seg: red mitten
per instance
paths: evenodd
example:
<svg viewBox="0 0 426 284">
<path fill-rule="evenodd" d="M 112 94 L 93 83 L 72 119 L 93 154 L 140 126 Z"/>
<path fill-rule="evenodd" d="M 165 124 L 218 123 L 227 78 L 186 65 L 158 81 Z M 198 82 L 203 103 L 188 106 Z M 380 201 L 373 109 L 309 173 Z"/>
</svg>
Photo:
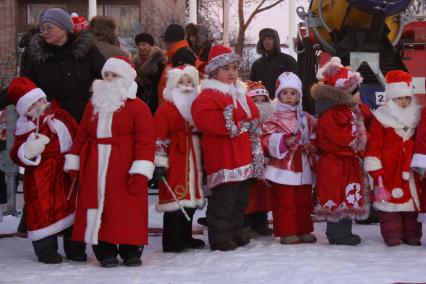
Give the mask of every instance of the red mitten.
<svg viewBox="0 0 426 284">
<path fill-rule="evenodd" d="M 70 170 L 69 169 L 68 174 L 72 179 L 78 179 L 79 177 L 79 171 L 74 170 Z"/>
<path fill-rule="evenodd" d="M 139 174 L 132 174 L 128 182 L 128 192 L 133 195 L 136 195 L 141 193 L 146 190 L 146 189 L 148 185 L 148 179 L 146 176 Z"/>
<path fill-rule="evenodd" d="M 369 174 L 373 179 L 375 184 L 378 184 L 378 179 L 380 176 L 384 177 L 385 171 L 382 169 L 378 169 L 380 170 L 370 171 L 368 172 Z"/>
</svg>

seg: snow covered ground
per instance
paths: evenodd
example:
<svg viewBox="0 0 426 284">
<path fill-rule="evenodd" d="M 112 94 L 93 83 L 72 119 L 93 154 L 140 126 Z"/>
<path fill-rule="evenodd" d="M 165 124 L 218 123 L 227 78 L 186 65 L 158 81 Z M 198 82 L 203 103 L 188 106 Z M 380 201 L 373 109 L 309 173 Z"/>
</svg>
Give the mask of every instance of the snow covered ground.
<svg viewBox="0 0 426 284">
<path fill-rule="evenodd" d="M 76 263 L 66 260 L 60 265 L 49 265 L 38 263 L 34 255 L 30 241 L 19 238 L 0 238 L 0 283 L 80 283 L 209 283 L 347 283 L 426 283 L 426 239 L 424 238 L 425 245 L 421 247 L 411 247 L 404 245 L 394 248 L 389 248 L 384 245 L 381 239 L 378 225 L 363 226 L 354 224 L 354 232 L 359 234 L 363 239 L 362 244 L 356 247 L 338 246 L 330 246 L 324 235 L 325 223 L 316 223 L 315 232 L 319 239 L 318 243 L 310 245 L 283 246 L 272 238 L 265 237 L 254 240 L 247 246 L 232 252 L 211 252 L 208 248 L 198 251 L 191 251 L 184 253 L 162 253 L 161 248 L 161 237 L 151 237 L 142 257 L 143 267 L 129 268 L 122 266 L 116 268 L 106 269 L 100 267 L 89 248 L 89 261 L 85 263 Z M 6 216 L 0 226 L 0 233 L 15 232 L 18 222 L 18 218 Z M 152 205 L 150 211 L 150 227 L 162 227 L 162 215 L 155 212 Z M 195 220 L 204 212 L 198 212 Z M 207 242 L 207 235 L 201 237 Z"/>
</svg>

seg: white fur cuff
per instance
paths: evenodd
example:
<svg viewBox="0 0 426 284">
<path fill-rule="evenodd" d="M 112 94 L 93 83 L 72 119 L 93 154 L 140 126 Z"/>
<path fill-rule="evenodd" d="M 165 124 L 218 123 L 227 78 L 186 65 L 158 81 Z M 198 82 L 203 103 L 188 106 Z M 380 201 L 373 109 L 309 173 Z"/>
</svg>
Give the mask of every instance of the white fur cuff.
<svg viewBox="0 0 426 284">
<path fill-rule="evenodd" d="M 162 156 L 156 155 L 154 161 L 155 168 L 156 167 L 162 167 L 169 168 L 169 161 L 168 157 L 164 156 Z"/>
<path fill-rule="evenodd" d="M 382 164 L 380 160 L 376 157 L 370 156 L 364 158 L 364 170 L 367 171 L 375 171 L 381 169 L 382 169 Z"/>
<path fill-rule="evenodd" d="M 71 170 L 76 170 L 77 172 L 80 168 L 80 158 L 78 155 L 70 154 L 66 154 L 65 156 L 64 171 L 67 172 Z"/>
<path fill-rule="evenodd" d="M 411 168 L 421 168 L 426 169 L 426 156 L 425 154 L 421 154 L 417 153 L 415 155 L 414 153 L 411 163 Z"/>
<path fill-rule="evenodd" d="M 408 181 L 410 177 L 410 172 L 404 172 L 406 171 L 402 172 L 402 179 Z"/>
<path fill-rule="evenodd" d="M 134 161 L 129 171 L 129 174 L 141 174 L 145 176 L 150 180 L 152 178 L 155 167 L 153 162 L 146 160 L 137 160 L 135 161 Z"/>
</svg>

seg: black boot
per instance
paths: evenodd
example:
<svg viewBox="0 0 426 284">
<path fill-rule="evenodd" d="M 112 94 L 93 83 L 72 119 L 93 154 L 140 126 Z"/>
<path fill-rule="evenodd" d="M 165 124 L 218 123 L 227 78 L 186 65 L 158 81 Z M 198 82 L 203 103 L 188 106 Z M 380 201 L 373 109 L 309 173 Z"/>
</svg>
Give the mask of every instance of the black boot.
<svg viewBox="0 0 426 284">
<path fill-rule="evenodd" d="M 27 233 L 26 218 L 26 212 L 25 205 L 22 210 L 22 214 L 21 217 L 17 230 L 18 233 Z"/>
<path fill-rule="evenodd" d="M 181 252 L 185 250 L 186 246 L 182 239 L 183 222 L 187 222 L 184 217 L 182 220 L 183 213 L 179 210 L 175 211 L 165 212 L 163 216 L 163 231 L 162 240 L 163 252 Z"/>
<path fill-rule="evenodd" d="M 358 224 L 364 225 L 375 224 L 379 223 L 379 221 L 378 212 L 374 209 L 373 205 L 370 205 L 370 211 L 368 218 L 364 220 L 356 220 L 354 221 Z"/>
<path fill-rule="evenodd" d="M 73 261 L 83 262 L 87 260 L 87 256 L 85 252 L 86 245 L 84 242 L 72 241 L 71 236 L 72 238 L 72 233 L 73 227 L 70 227 L 63 231 L 63 241 L 64 251 L 68 259 L 72 260 Z"/>
<path fill-rule="evenodd" d="M 62 257 L 58 252 L 57 235 L 52 235 L 39 240 L 35 241 L 32 242 L 34 249 L 35 253 L 37 256 L 39 261 L 45 263 L 50 264 L 54 264 L 61 263 L 62 261 Z"/>
<path fill-rule="evenodd" d="M 252 222 L 252 229 L 257 232 L 260 236 L 272 236 L 273 231 L 268 225 L 267 212 L 258 212 L 250 214 Z"/>
<path fill-rule="evenodd" d="M 205 247 L 205 244 L 203 240 L 193 238 L 192 233 L 192 218 L 195 212 L 195 208 L 185 208 L 186 211 L 191 220 L 189 221 L 188 222 L 182 212 L 181 214 L 182 222 L 182 241 L 185 245 L 186 248 L 191 249 L 201 249 Z"/>
<path fill-rule="evenodd" d="M 352 234 L 352 219 L 343 219 L 338 222 L 327 222 L 326 235 L 328 239 L 330 244 L 337 245 L 350 245 L 352 246 L 357 245 L 361 242 L 361 238 L 358 235 Z"/>
<path fill-rule="evenodd" d="M 117 259 L 118 251 L 117 245 L 101 241 L 100 242 L 99 240 L 98 245 L 94 245 L 92 246 L 94 254 L 102 267 L 108 268 L 117 266 L 119 263 Z"/>
<path fill-rule="evenodd" d="M 142 264 L 141 257 L 144 247 L 145 246 L 128 245 L 120 244 L 119 247 L 119 252 L 120 256 L 123 260 L 123 264 L 126 266 L 132 267 L 141 266 Z"/>
</svg>

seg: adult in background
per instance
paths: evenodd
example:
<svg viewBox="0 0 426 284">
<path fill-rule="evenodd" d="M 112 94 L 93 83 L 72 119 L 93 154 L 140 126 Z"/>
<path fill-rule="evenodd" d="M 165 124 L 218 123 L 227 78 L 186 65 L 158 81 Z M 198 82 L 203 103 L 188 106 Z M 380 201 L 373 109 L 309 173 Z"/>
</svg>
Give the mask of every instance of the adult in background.
<svg viewBox="0 0 426 284">
<path fill-rule="evenodd" d="M 163 91 L 166 85 L 166 76 L 169 69 L 179 66 L 184 65 L 191 65 L 195 66 L 197 58 L 193 51 L 191 49 L 188 42 L 185 38 L 185 33 L 183 27 L 177 24 L 170 24 L 167 28 L 162 38 L 163 38 L 165 45 L 167 49 L 167 63 L 166 67 L 163 71 L 159 84 L 158 89 L 158 94 L 159 104 L 163 103 Z"/>
<path fill-rule="evenodd" d="M 204 68 L 208 59 L 208 56 L 213 44 L 209 39 L 209 31 L 206 27 L 202 25 L 191 23 L 185 26 L 185 30 L 186 38 L 191 48 L 197 56 L 197 60 L 196 65 L 197 69 L 204 74 Z"/>
<path fill-rule="evenodd" d="M 95 44 L 99 49 L 106 59 L 117 56 L 121 56 L 130 57 L 130 53 L 120 48 L 120 43 L 117 36 L 117 24 L 114 18 L 107 16 L 96 16 L 91 19 L 89 24 L 89 28 L 95 38 Z"/>
<path fill-rule="evenodd" d="M 73 23 L 70 15 L 63 10 L 58 8 L 52 8 L 47 10 L 41 15 L 39 23 L 40 33 L 33 36 L 30 41 L 27 47 L 28 55 L 28 61 L 22 71 L 21 75 L 29 78 L 46 93 L 48 100 L 57 102 L 66 111 L 79 121 L 83 113 L 86 104 L 90 96 L 90 88 L 92 81 L 96 78 L 101 78 L 101 71 L 105 58 L 94 44 L 94 37 L 89 33 L 85 33 L 73 34 Z"/>
<path fill-rule="evenodd" d="M 272 100 L 275 95 L 275 83 L 280 74 L 284 72 L 290 72 L 297 73 L 297 61 L 292 57 L 282 52 L 280 48 L 280 39 L 277 31 L 270 28 L 264 28 L 259 33 L 259 40 L 256 47 L 256 52 L 262 56 L 254 62 L 251 68 L 250 79 L 252 81 L 262 81 L 269 93 Z"/>
<path fill-rule="evenodd" d="M 148 33 L 140 33 L 135 36 L 135 43 L 138 49 L 138 53 L 134 56 L 133 61 L 137 74 L 136 81 L 138 85 L 138 89 L 137 96 L 145 102 L 150 108 L 153 115 L 158 107 L 158 85 L 167 60 L 166 56 L 163 50 L 156 46 L 152 35 Z"/>
</svg>

